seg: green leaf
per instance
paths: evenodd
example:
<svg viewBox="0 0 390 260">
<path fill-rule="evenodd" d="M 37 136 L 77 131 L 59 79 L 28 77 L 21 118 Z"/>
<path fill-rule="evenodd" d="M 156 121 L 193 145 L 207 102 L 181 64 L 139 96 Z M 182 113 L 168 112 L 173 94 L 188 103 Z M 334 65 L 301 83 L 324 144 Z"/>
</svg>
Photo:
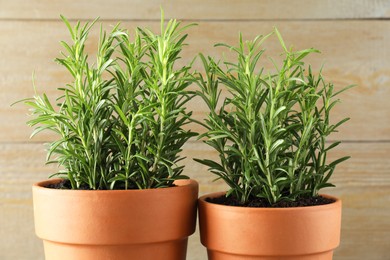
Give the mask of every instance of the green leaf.
<svg viewBox="0 0 390 260">
<path fill-rule="evenodd" d="M 350 156 L 347 156 L 340 158 L 336 160 L 329 164 L 329 167 L 334 167 L 338 164 L 347 160 L 351 157 Z"/>
<path fill-rule="evenodd" d="M 279 31 L 276 27 L 274 27 L 274 31 L 278 38 L 280 43 L 283 48 L 285 52 L 288 52 L 288 50 L 281 35 Z"/>
</svg>

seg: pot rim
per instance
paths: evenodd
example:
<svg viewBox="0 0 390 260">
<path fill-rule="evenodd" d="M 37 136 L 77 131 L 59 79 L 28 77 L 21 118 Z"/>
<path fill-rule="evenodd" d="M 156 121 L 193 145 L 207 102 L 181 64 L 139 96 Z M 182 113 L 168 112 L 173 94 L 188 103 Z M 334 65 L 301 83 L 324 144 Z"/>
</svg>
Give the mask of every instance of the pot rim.
<svg viewBox="0 0 390 260">
<path fill-rule="evenodd" d="M 340 244 L 340 235 L 342 204 L 341 200 L 329 195 L 323 195 L 337 200 L 333 203 L 315 206 L 282 208 L 262 208 L 219 205 L 204 201 L 207 197 L 224 195 L 226 192 L 217 192 L 210 194 L 201 196 L 198 201 L 199 209 L 199 223 L 201 240 L 202 244 L 212 251 L 224 252 L 224 254 L 230 254 L 248 256 L 277 256 L 283 258 L 282 256 L 293 256 L 297 259 L 304 255 L 312 255 L 323 252 L 330 252 Z M 251 242 L 255 240 L 255 245 Z M 238 223 L 233 226 L 232 223 Z"/>
<path fill-rule="evenodd" d="M 140 190 L 100 190 L 96 191 L 86 190 L 64 190 L 41 187 L 50 182 L 61 181 L 57 179 L 35 183 L 32 189 L 36 236 L 46 240 L 68 244 L 109 245 L 122 244 L 140 244 L 152 242 L 157 243 L 185 238 L 195 232 L 196 206 L 198 195 L 198 183 L 193 180 L 180 180 L 175 187 L 168 188 Z"/>
<path fill-rule="evenodd" d="M 318 194 L 321 196 L 335 200 L 334 202 L 327 204 L 311 206 L 287 207 L 283 208 L 279 207 L 272 208 L 262 207 L 245 207 L 225 205 L 212 203 L 205 200 L 208 198 L 214 198 L 226 194 L 226 192 L 215 192 L 200 196 L 198 200 L 200 204 L 201 203 L 215 209 L 234 211 L 249 211 L 254 212 L 252 211 L 277 212 L 289 212 L 300 211 L 304 209 L 307 211 L 313 210 L 326 209 L 337 207 L 343 202 L 337 197 L 326 194 Z"/>
<path fill-rule="evenodd" d="M 188 186 L 197 186 L 198 182 L 193 179 L 184 179 L 174 180 L 174 184 L 178 186 L 161 188 L 139 189 L 132 189 L 124 190 L 126 189 L 108 190 L 88 190 L 66 189 L 60 189 L 48 188 L 46 187 L 48 184 L 57 183 L 65 179 L 61 178 L 52 178 L 54 179 L 49 179 L 42 181 L 37 182 L 32 185 L 32 188 L 38 190 L 42 192 L 52 192 L 54 191 L 59 193 L 74 194 L 98 193 L 103 195 L 108 193 L 112 194 L 127 193 L 137 193 L 137 194 L 158 192 L 157 193 L 163 192 L 167 190 L 173 189 L 182 189 Z"/>
</svg>

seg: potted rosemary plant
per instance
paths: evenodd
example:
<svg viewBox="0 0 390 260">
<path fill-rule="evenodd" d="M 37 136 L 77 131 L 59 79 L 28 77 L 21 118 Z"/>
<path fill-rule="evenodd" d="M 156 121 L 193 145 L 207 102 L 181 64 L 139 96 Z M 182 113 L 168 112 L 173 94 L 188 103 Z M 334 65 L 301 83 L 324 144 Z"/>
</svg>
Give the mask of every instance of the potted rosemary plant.
<svg viewBox="0 0 390 260">
<path fill-rule="evenodd" d="M 175 20 L 170 20 L 166 25 L 162 14 L 160 35 L 147 29 L 137 28 L 132 36 L 118 25 L 108 33 L 101 29 L 96 59 L 91 65 L 85 46 L 89 32 L 96 20 L 92 23 L 71 25 L 66 18 L 62 17 L 71 35 L 72 43 L 61 42 L 66 51 L 56 61 L 65 67 L 74 80 L 59 89 L 60 94 L 55 104 L 44 94 L 23 101 L 31 107 L 33 118 L 27 123 L 35 128 L 34 135 L 42 131 L 53 131 L 59 138 L 48 145 L 48 163 L 59 163 L 61 170 L 52 176 L 61 177 L 33 184 L 33 197 L 36 233 L 44 242 L 46 260 L 109 259 L 186 259 L 187 237 L 195 231 L 198 184 L 182 174 L 183 168 L 178 162 L 183 159 L 180 153 L 185 142 L 196 134 L 183 128 L 189 121 L 192 112 L 186 111 L 185 105 L 192 97 L 187 89 L 192 80 L 189 66 L 178 67 L 175 63 L 179 59 L 187 35 L 182 33 L 189 26 L 182 26 Z"/>
<path fill-rule="evenodd" d="M 229 186 L 229 191 L 205 195 L 199 199 L 199 219 L 202 244 L 207 247 L 209 259 L 217 260 L 226 259 L 332 259 L 333 249 L 339 245 L 341 220 L 341 200 L 318 192 L 323 188 L 333 186 L 329 181 L 337 165 L 349 157 L 344 157 L 331 162 L 327 158 L 328 152 L 341 142 L 327 143 L 327 137 L 349 118 L 333 124 L 330 118 L 331 110 L 338 101 L 335 97 L 347 88 L 336 92 L 333 85 L 325 82 L 321 74 L 315 75 L 309 66 L 305 65 L 304 58 L 311 53 L 319 51 L 312 49 L 293 51 L 287 48 L 279 32 L 276 28 L 270 35 L 257 37 L 252 41 L 243 42 L 241 34 L 238 47 L 221 44 L 235 53 L 237 61 L 223 61 L 223 67 L 211 58 L 200 55 L 206 73 L 198 73 L 195 79 L 200 89 L 197 93 L 204 101 L 210 110 L 208 116 L 202 124 L 207 130 L 199 137 L 218 152 L 219 160 L 195 159 L 206 166 Z M 263 54 L 262 43 L 272 35 L 276 35 L 284 51 L 283 63 L 279 66 L 274 62 L 276 72 L 267 72 L 258 65 Z M 222 85 L 229 94 L 222 99 Z"/>
</svg>

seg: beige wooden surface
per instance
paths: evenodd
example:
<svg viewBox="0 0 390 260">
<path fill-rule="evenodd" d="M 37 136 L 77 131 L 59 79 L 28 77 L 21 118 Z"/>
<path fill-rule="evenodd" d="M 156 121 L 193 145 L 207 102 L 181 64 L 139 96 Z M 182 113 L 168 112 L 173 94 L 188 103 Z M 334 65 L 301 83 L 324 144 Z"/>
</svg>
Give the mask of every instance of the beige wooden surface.
<svg viewBox="0 0 390 260">
<path fill-rule="evenodd" d="M 57 88 L 68 79 L 64 69 L 52 62 L 61 49 L 58 41 L 69 39 L 65 27 L 58 19 L 60 13 L 74 20 L 79 19 L 86 20 L 100 16 L 106 29 L 121 19 L 123 26 L 132 30 L 136 25 L 158 28 L 160 4 L 165 8 L 166 16 L 197 22 L 198 26 L 190 29 L 189 45 L 184 54 L 184 60 L 188 61 L 200 51 L 219 58 L 223 50 L 212 46 L 218 42 L 235 43 L 240 30 L 246 38 L 251 38 L 258 34 L 265 34 L 271 31 L 273 26 L 277 26 L 288 44 L 300 48 L 316 47 L 322 51 L 322 55 L 313 55 L 309 61 L 317 71 L 325 63 L 324 75 L 339 88 L 351 84 L 359 85 L 341 97 L 344 101 L 336 108 L 334 119 L 350 116 L 352 120 L 331 138 L 345 141 L 333 156 L 351 155 L 352 159 L 339 167 L 333 179 L 337 187 L 325 191 L 343 198 L 343 217 L 342 242 L 335 254 L 334 260 L 390 259 L 388 252 L 390 244 L 390 112 L 390 20 L 390 1 L 380 0 L 334 0 L 260 1 L 256 0 L 228 1 L 205 0 L 159 1 L 125 0 L 99 1 L 0 0 L 0 207 L 0 260 L 28 260 L 43 259 L 42 244 L 34 235 L 31 199 L 31 184 L 46 177 L 57 169 L 53 166 L 44 166 L 45 155 L 43 143 L 51 139 L 50 135 L 42 135 L 32 140 L 28 138 L 31 131 L 24 123 L 28 118 L 26 108 L 22 105 L 10 107 L 11 102 L 33 95 L 31 80 L 32 72 L 35 71 L 37 88 L 54 96 Z M 224 183 L 212 183 L 214 177 L 206 172 L 206 168 L 194 162 L 191 158 L 216 157 L 215 153 L 198 141 L 193 140 L 185 146 L 186 162 L 186 173 L 199 181 L 201 194 L 225 189 Z M 206 260 L 206 255 L 196 233 L 190 240 L 188 260 Z M 205 112 L 205 106 L 197 99 L 189 104 L 196 118 L 201 119 Z M 266 46 L 270 56 L 278 55 L 281 51 L 274 39 Z M 89 49 L 93 53 L 98 34 L 93 31 Z M 198 126 L 192 125 L 194 130 L 201 130 Z"/>
<path fill-rule="evenodd" d="M 104 19 L 116 20 L 154 20 L 159 19 L 158 13 L 162 5 L 167 12 L 167 18 L 199 20 L 284 20 L 307 19 L 313 20 L 322 19 L 386 18 L 390 16 L 390 3 L 386 0 L 299 0 L 295 1 L 287 0 L 198 0 L 178 0 L 174 1 L 152 0 L 114 0 L 108 1 L 74 0 L 65 2 L 61 0 L 1 0 L 0 18 L 13 20 L 22 19 L 57 19 L 60 13 L 75 19 L 93 19 L 98 16 Z"/>
</svg>

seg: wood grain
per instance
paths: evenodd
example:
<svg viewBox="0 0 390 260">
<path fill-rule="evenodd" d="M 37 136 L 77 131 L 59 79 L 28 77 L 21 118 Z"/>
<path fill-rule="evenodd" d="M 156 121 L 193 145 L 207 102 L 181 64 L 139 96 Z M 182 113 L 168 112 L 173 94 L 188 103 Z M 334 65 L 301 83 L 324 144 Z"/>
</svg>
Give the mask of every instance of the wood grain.
<svg viewBox="0 0 390 260">
<path fill-rule="evenodd" d="M 322 55 L 313 55 L 308 60 L 317 72 L 324 63 L 323 75 L 338 88 L 357 83 L 357 87 L 342 95 L 342 103 L 337 106 L 334 113 L 334 121 L 351 116 L 351 121 L 340 129 L 340 133 L 333 139 L 352 140 L 390 140 L 390 102 L 386 102 L 390 96 L 390 60 L 383 57 L 390 57 L 387 44 L 390 40 L 390 21 L 340 21 L 282 22 L 202 22 L 197 27 L 190 29 L 189 45 L 183 53 L 183 62 L 189 62 L 199 51 L 221 59 L 223 52 L 228 57 L 232 55 L 225 49 L 213 48 L 214 43 L 221 42 L 235 44 L 239 30 L 248 40 L 258 34 L 271 32 L 273 24 L 277 26 L 284 36 L 286 42 L 298 49 L 314 47 L 322 51 Z M 9 106 L 13 102 L 33 95 L 31 75 L 34 70 L 38 92 L 47 92 L 49 96 L 55 97 L 56 89 L 66 83 L 69 79 L 64 69 L 52 61 L 58 56 L 60 51 L 59 40 L 68 39 L 66 29 L 61 22 L 35 21 L 0 21 L 1 46 L 0 51 L 0 115 L 2 119 L 2 130 L 0 134 L 0 142 L 26 142 L 31 131 L 25 124 L 28 111 L 24 105 Z M 207 109 L 199 99 L 194 99 L 188 109 L 194 110 L 195 119 L 203 119 Z M 279 57 L 281 50 L 275 36 L 265 46 L 268 56 Z M 137 25 L 149 27 L 155 29 L 159 26 L 157 22 L 127 22 L 122 25 L 126 28 L 133 28 Z M 92 55 L 96 47 L 93 43 L 97 43 L 97 29 L 91 35 L 89 47 Z M 51 138 L 44 135 L 34 140 L 42 142 Z M 271 64 L 265 57 L 263 66 L 270 68 Z M 201 130 L 198 126 L 192 125 L 195 131 Z M 199 61 L 194 68 L 200 70 Z M 105 23 L 107 28 L 110 23 Z"/>
<path fill-rule="evenodd" d="M 388 250 L 390 243 L 390 163 L 388 155 L 390 151 L 390 57 L 388 45 L 390 41 L 390 0 L 300 0 L 296 1 L 284 0 L 275 1 L 271 0 L 196 0 L 167 1 L 161 0 L 113 0 L 109 1 L 97 0 L 62 1 L 56 0 L 0 0 L 0 210 L 0 260 L 43 260 L 42 242 L 34 236 L 31 184 L 45 178 L 58 169 L 54 165 L 44 166 L 45 154 L 43 143 L 52 140 L 53 136 L 45 134 L 31 140 L 27 139 L 32 130 L 25 125 L 28 112 L 26 107 L 21 104 L 10 107 L 12 102 L 34 95 L 31 80 L 34 70 L 38 92 L 47 92 L 52 99 L 57 93 L 56 89 L 70 80 L 64 69 L 52 62 L 61 49 L 58 41 L 70 39 L 65 27 L 59 20 L 59 15 L 63 14 L 72 20 L 90 20 L 100 16 L 104 28 L 123 20 L 122 26 L 132 30 L 137 26 L 147 26 L 155 30 L 159 28 L 160 6 L 165 10 L 166 18 L 175 18 L 189 22 L 198 22 L 198 26 L 190 29 L 189 46 L 184 50 L 182 64 L 189 61 L 200 52 L 219 58 L 223 56 L 232 57 L 229 51 L 212 47 L 217 42 L 236 43 L 239 30 L 246 39 L 270 32 L 275 25 L 282 33 L 287 44 L 297 49 L 314 47 L 322 51 L 322 55 L 314 55 L 308 59 L 316 72 L 325 63 L 323 75 L 338 88 L 351 84 L 358 84 L 355 88 L 342 95 L 342 103 L 335 109 L 334 121 L 348 116 L 352 118 L 333 138 L 347 141 L 331 154 L 332 159 L 351 154 L 351 159 L 339 166 L 333 177 L 336 188 L 323 191 L 338 196 L 343 200 L 342 241 L 334 256 L 334 260 L 354 260 L 361 259 L 380 260 L 389 259 Z M 191 141 L 184 147 L 186 174 L 199 181 L 201 194 L 223 190 L 227 187 L 222 181 L 213 182 L 214 176 L 207 172 L 207 167 L 194 162 L 192 158 L 217 158 L 217 154 L 199 141 Z M 200 243 L 198 232 L 190 240 L 187 260 L 206 260 L 206 251 Z M 189 105 L 196 119 L 203 119 L 207 109 L 199 99 L 193 99 Z M 281 50 L 274 38 L 265 45 L 268 56 L 278 57 Z M 99 33 L 97 28 L 92 33 L 87 49 L 92 55 L 95 51 Z M 267 69 L 271 68 L 271 63 L 265 59 L 263 64 Z M 189 125 L 194 131 L 202 131 L 198 125 Z M 199 62 L 194 64 L 194 69 L 200 70 Z"/>
<path fill-rule="evenodd" d="M 390 224 L 388 220 L 390 216 L 390 165 L 388 157 L 390 150 L 390 143 L 344 143 L 332 154 L 331 159 L 350 154 L 352 158 L 340 166 L 336 171 L 333 179 L 337 187 L 324 191 L 340 197 L 343 201 L 342 243 L 335 256 L 336 260 L 369 259 L 386 259 L 390 238 Z M 31 184 L 35 182 L 46 178 L 51 173 L 56 171 L 55 166 L 43 167 L 45 155 L 41 142 L 33 144 L 0 144 L 0 237 L 2 242 L 0 246 L 0 259 L 23 259 L 27 260 L 41 259 L 42 254 L 41 243 L 34 237 L 31 198 Z M 226 190 L 226 185 L 221 182 L 212 182 L 214 176 L 207 172 L 207 168 L 193 161 L 192 158 L 217 158 L 215 152 L 201 142 L 190 142 L 184 148 L 184 154 L 187 155 L 185 173 L 200 182 L 200 194 Z M 205 251 L 196 236 L 191 239 L 191 243 L 189 260 L 204 260 Z M 24 251 L 19 251 L 20 244 L 24 244 Z M 25 244 L 28 237 L 28 245 Z"/>
<path fill-rule="evenodd" d="M 86 0 L 64 2 L 59 0 L 0 0 L 0 19 L 58 19 L 60 13 L 72 19 L 93 19 L 99 16 L 103 19 L 116 20 L 154 20 L 159 19 L 160 11 L 160 6 L 164 8 L 167 18 L 173 17 L 178 19 L 195 20 L 260 20 L 335 19 L 378 18 L 388 18 L 390 14 L 390 2 L 385 0 L 324 0 L 320 1 L 302 0 L 292 2 L 288 0 L 280 0 L 276 1 L 270 0 L 247 0 L 243 1 L 229 0 L 200 0 L 194 1 L 190 0 L 172 1 L 154 0 L 150 1 L 136 0 L 113 0 L 109 1 L 99 0 L 92 1 Z"/>
</svg>

